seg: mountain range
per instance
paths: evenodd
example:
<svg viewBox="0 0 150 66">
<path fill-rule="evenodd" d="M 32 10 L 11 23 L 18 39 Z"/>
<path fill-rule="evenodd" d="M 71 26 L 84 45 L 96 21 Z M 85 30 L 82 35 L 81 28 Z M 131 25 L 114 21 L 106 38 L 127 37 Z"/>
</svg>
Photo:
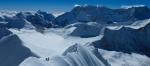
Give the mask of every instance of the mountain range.
<svg viewBox="0 0 150 66">
<path fill-rule="evenodd" d="M 70 12 L 66 12 L 63 14 L 56 17 L 52 14 L 40 10 L 36 12 L 0 12 L 0 66 L 150 66 L 150 18 L 150 11 L 149 7 L 145 6 L 135 6 L 128 8 L 124 8 L 112 9 L 107 7 L 101 6 L 96 6 L 89 5 L 85 6 L 77 6 L 73 8 Z"/>
</svg>

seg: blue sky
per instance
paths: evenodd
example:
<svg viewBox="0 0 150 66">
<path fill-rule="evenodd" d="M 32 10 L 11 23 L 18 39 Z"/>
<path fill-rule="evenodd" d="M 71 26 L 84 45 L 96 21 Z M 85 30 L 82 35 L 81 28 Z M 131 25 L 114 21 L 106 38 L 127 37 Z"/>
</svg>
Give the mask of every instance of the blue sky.
<svg viewBox="0 0 150 66">
<path fill-rule="evenodd" d="M 150 6 L 150 0 L 0 0 L 0 10 L 10 10 L 25 11 L 33 11 L 40 10 L 52 12 L 57 11 L 68 11 L 72 9 L 75 3 L 76 4 L 81 4 L 79 5 L 87 4 L 94 5 L 98 4 L 106 6 L 113 8 L 117 8 L 121 6 L 122 5 L 136 5 L 140 4 Z"/>
</svg>

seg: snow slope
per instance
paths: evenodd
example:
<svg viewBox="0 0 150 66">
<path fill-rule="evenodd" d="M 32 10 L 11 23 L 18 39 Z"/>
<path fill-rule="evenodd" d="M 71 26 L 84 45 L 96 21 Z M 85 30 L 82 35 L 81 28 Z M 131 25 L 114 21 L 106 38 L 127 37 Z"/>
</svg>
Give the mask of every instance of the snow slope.
<svg viewBox="0 0 150 66">
<path fill-rule="evenodd" d="M 48 62 L 47 64 L 46 61 L 44 62 L 46 63 L 43 62 L 39 62 L 44 64 L 43 65 L 45 64 L 49 65 L 50 66 L 104 66 L 106 65 L 95 56 L 94 57 L 94 53 L 93 55 L 92 52 L 87 50 L 85 47 L 75 44 L 77 45 L 69 48 L 71 49 L 66 51 L 66 52 L 74 49 L 74 48 L 78 49 L 73 52 L 69 52 L 64 56 L 58 56 L 53 58 L 49 61 L 47 61 Z M 25 64 L 28 66 L 30 65 L 27 65 L 28 64 L 32 65 L 36 63 L 38 59 L 36 61 L 28 62 L 31 61 L 29 57 L 28 59 L 23 62 L 20 66 L 26 66 L 23 64 Z"/>
<path fill-rule="evenodd" d="M 49 63 L 44 60 L 34 57 L 30 57 L 28 58 L 19 65 L 17 66 L 50 66 L 50 63 Z"/>
<path fill-rule="evenodd" d="M 0 66 L 17 66 L 24 60 L 29 57 L 33 56 L 34 57 L 38 57 L 32 53 L 29 48 L 23 46 L 22 43 L 22 42 L 17 35 L 11 34 L 9 35 L 8 35 L 4 37 L 0 40 L 0 53 L 1 51 L 0 56 Z"/>
<path fill-rule="evenodd" d="M 150 58 L 149 58 L 146 56 L 138 54 L 132 53 L 134 54 L 128 54 L 120 52 L 113 51 L 109 51 L 100 49 L 97 49 L 93 47 L 89 46 L 85 46 L 77 44 L 75 44 L 65 51 L 65 54 L 62 56 L 56 56 L 52 58 L 51 57 L 49 61 L 46 61 L 42 58 L 38 58 L 32 57 L 28 58 L 19 65 L 20 66 L 150 66 Z"/>
<path fill-rule="evenodd" d="M 25 46 L 29 48 L 30 48 L 31 51 L 37 55 L 41 57 L 51 57 L 56 55 L 60 55 L 70 46 L 75 44 L 76 43 L 83 44 L 90 43 L 99 39 L 99 37 L 89 38 L 72 37 L 71 37 L 62 35 L 60 35 L 64 33 L 60 31 L 56 33 L 53 31 L 49 31 L 43 34 L 34 30 L 30 30 L 22 29 L 20 31 L 12 29 L 9 29 L 15 34 L 23 41 L 24 45 Z M 61 34 L 56 34 L 60 32 Z"/>
</svg>

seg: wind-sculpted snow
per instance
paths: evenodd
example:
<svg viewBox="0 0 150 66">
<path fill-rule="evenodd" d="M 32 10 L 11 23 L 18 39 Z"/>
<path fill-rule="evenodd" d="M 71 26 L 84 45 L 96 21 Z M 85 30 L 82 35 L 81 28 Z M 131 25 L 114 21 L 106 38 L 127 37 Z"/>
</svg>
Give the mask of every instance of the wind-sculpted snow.
<svg viewBox="0 0 150 66">
<path fill-rule="evenodd" d="M 93 50 L 93 52 L 88 49 L 85 47 L 78 44 L 76 44 L 72 46 L 65 51 L 63 55 L 66 57 L 66 61 L 71 65 L 69 66 L 109 66 L 109 65 L 106 60 L 105 61 L 103 57 L 102 59 L 102 56 L 96 51 L 94 52 Z"/>
<path fill-rule="evenodd" d="M 34 57 L 30 57 L 26 59 L 24 60 L 26 61 L 24 61 L 20 64 L 17 66 L 52 66 L 54 65 L 49 65 L 51 64 L 42 59 Z M 56 66 L 56 65 L 55 64 L 55 66 Z"/>
<path fill-rule="evenodd" d="M 74 8 L 69 12 L 64 13 L 64 14 L 57 17 L 53 22 L 55 25 L 58 25 L 58 27 L 61 27 L 71 24 L 78 22 L 86 23 L 89 22 L 96 22 L 102 24 L 113 24 L 114 22 L 117 23 L 125 23 L 132 22 L 138 20 L 142 20 L 150 18 L 150 10 L 149 8 L 145 6 L 141 7 L 134 7 L 127 9 L 122 8 L 118 9 L 112 9 L 105 7 L 99 7 L 87 5 L 88 6 L 78 6 Z"/>
<path fill-rule="evenodd" d="M 89 46 L 84 46 L 77 44 L 74 45 L 70 47 L 64 52 L 62 56 L 59 56 L 51 57 L 49 61 L 46 61 L 45 58 L 40 58 L 30 57 L 28 58 L 19 65 L 20 66 L 149 66 L 150 64 L 150 58 L 149 58 L 146 56 L 138 54 L 132 53 L 134 54 L 128 54 L 120 52 L 112 51 L 103 50 L 101 49 L 97 49 L 93 47 Z"/>
<path fill-rule="evenodd" d="M 111 66 L 106 62 L 107 61 L 103 59 L 101 55 L 101 59 L 96 57 L 94 54 L 95 53 L 93 53 L 86 48 L 87 47 L 85 47 L 77 44 L 72 46 L 67 50 L 66 51 L 63 55 L 64 56 L 57 56 L 52 58 L 48 61 L 46 61 L 40 62 L 36 61 L 28 62 L 32 60 L 26 59 L 28 60 L 26 60 L 21 64 L 19 65 L 22 66 L 26 66 L 24 65 L 30 66 L 26 64 L 30 64 L 32 65 L 36 63 L 37 62 L 39 62 L 36 64 L 43 63 L 40 65 L 44 64 L 42 65 L 48 64 L 48 65 L 45 66 L 51 65 L 49 66 Z M 49 62 L 49 64 L 48 63 L 45 62 Z"/>
<path fill-rule="evenodd" d="M 18 35 L 14 35 L 13 34 L 6 36 L 1 39 L 0 42 L 0 66 L 17 66 L 24 60 L 26 60 L 24 59 L 30 56 L 35 56 L 30 50 L 22 45 L 22 41 L 16 36 Z"/>
<path fill-rule="evenodd" d="M 112 66 L 150 66 L 150 61 L 149 63 L 150 59 L 150 58 L 144 55 L 142 55 L 134 53 L 130 54 L 119 52 L 113 51 L 109 51 L 100 49 L 98 50 L 99 52 L 102 56 L 102 57 L 106 59 L 108 63 Z"/>
<path fill-rule="evenodd" d="M 116 30 L 116 28 L 114 29 L 110 29 L 111 27 L 105 29 L 103 38 L 95 42 L 93 42 L 93 44 L 95 47 L 104 49 L 114 51 L 119 51 L 129 53 L 134 53 L 132 52 L 137 53 L 143 54 L 149 56 L 150 56 L 150 20 L 148 19 L 149 20 L 138 21 L 138 23 L 136 22 L 131 25 L 123 26 L 120 28 Z"/>
</svg>

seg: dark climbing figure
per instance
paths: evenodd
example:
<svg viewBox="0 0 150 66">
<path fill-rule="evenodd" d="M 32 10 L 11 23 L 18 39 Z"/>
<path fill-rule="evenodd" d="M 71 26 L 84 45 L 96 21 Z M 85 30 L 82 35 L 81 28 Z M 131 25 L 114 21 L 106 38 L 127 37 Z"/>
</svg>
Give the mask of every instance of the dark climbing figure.
<svg viewBox="0 0 150 66">
<path fill-rule="evenodd" d="M 49 57 L 48 58 L 47 56 L 46 61 L 49 61 Z"/>
</svg>

